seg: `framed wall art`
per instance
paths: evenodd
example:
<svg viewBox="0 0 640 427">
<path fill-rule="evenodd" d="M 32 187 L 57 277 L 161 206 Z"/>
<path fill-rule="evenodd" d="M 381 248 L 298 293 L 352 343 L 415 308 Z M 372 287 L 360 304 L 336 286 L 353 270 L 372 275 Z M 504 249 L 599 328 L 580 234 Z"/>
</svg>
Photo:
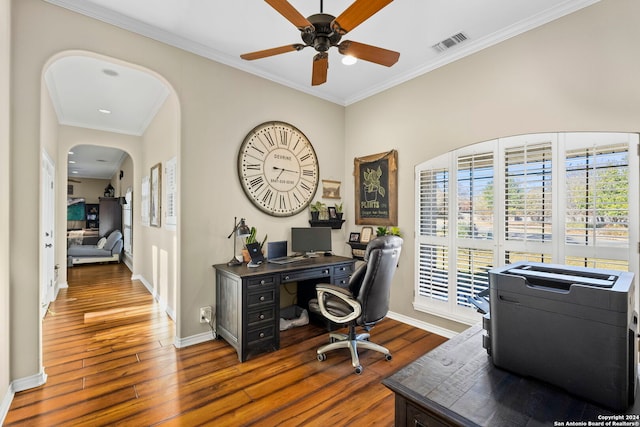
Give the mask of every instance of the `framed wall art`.
<svg viewBox="0 0 640 427">
<path fill-rule="evenodd" d="M 150 215 L 149 213 L 150 221 L 150 225 L 154 227 L 161 227 L 161 211 L 162 171 L 161 162 L 151 167 L 150 176 Z"/>
<path fill-rule="evenodd" d="M 340 194 L 340 190 L 341 182 L 332 180 L 322 180 L 322 198 L 337 199 L 341 198 Z"/>
<path fill-rule="evenodd" d="M 397 174 L 398 154 L 396 149 L 391 151 L 367 156 L 354 159 L 355 189 L 355 209 L 356 213 L 355 224 L 363 224 L 385 226 L 397 225 L 398 218 L 397 205 Z"/>
</svg>

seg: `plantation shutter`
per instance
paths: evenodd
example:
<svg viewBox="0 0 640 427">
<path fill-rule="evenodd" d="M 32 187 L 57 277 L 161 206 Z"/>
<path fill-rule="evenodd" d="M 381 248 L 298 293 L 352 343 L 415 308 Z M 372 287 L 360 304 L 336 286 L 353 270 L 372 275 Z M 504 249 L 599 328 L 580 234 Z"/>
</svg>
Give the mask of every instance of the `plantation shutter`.
<svg viewBox="0 0 640 427">
<path fill-rule="evenodd" d="M 449 262 L 447 241 L 448 233 L 449 203 L 449 171 L 445 168 L 429 169 L 421 171 L 419 177 L 419 223 L 420 245 L 418 262 L 419 278 L 418 292 L 420 296 L 429 299 L 443 301 L 448 301 L 448 262 Z"/>
<path fill-rule="evenodd" d="M 552 237 L 552 211 L 553 207 L 552 172 L 552 142 L 543 142 L 507 147 L 504 151 L 504 234 L 505 262 L 510 263 L 523 260 L 543 262 L 550 260 Z"/>
<path fill-rule="evenodd" d="M 568 150 L 565 157 L 567 203 L 565 221 L 565 263 L 575 265 L 616 269 L 626 269 L 628 265 L 629 231 L 629 163 L 628 142 L 619 144 L 597 145 L 576 149 Z"/>
</svg>

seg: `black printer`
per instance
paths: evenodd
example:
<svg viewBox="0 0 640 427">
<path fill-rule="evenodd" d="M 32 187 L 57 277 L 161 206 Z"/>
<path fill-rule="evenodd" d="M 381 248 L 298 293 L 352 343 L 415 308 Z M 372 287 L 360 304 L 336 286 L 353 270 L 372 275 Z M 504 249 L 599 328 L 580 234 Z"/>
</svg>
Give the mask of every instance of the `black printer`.
<svg viewBox="0 0 640 427">
<path fill-rule="evenodd" d="M 489 271 L 489 313 L 484 315 L 483 326 L 486 331 L 483 343 L 495 366 L 526 376 L 536 378 L 558 386 L 571 393 L 617 411 L 622 411 L 634 403 L 638 381 L 637 314 L 634 310 L 635 290 L 633 273 L 559 265 L 527 262 L 520 262 Z"/>
</svg>

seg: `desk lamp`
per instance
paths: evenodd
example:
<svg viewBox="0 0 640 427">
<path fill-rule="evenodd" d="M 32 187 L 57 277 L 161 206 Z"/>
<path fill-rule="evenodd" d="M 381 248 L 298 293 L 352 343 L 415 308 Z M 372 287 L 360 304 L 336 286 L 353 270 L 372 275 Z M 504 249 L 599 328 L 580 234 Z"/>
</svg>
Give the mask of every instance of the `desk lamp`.
<svg viewBox="0 0 640 427">
<path fill-rule="evenodd" d="M 231 266 L 241 265 L 243 261 L 239 261 L 236 257 L 236 242 L 238 237 L 242 238 L 250 235 L 251 233 L 250 228 L 246 225 L 244 217 L 243 219 L 242 217 L 238 223 L 237 218 L 238 217 L 234 217 L 234 225 L 233 229 L 228 238 L 230 238 L 235 235 L 234 239 L 233 254 L 233 258 L 226 265 Z"/>
</svg>

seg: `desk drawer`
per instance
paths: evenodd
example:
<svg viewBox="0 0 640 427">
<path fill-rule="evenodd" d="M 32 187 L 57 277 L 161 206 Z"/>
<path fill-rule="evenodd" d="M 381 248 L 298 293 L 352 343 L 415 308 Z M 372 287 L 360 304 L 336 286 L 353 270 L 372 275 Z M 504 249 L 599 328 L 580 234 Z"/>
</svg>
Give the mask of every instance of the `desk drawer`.
<svg viewBox="0 0 640 427">
<path fill-rule="evenodd" d="M 338 277 L 334 278 L 333 284 L 344 288 L 348 287 L 349 282 L 350 280 L 350 276 L 344 276 L 342 277 Z"/>
<path fill-rule="evenodd" d="M 268 288 L 262 290 L 258 292 L 252 292 L 247 295 L 247 306 L 250 307 L 261 304 L 273 304 L 276 296 L 276 292 L 274 288 L 268 289 Z"/>
<path fill-rule="evenodd" d="M 281 283 L 291 282 L 295 282 L 310 279 L 323 278 L 327 278 L 331 276 L 331 267 L 325 267 L 321 268 L 318 268 L 287 273 L 283 273 L 281 276 Z"/>
<path fill-rule="evenodd" d="M 354 265 L 355 264 L 351 263 L 349 264 L 341 265 L 333 267 L 333 273 L 334 277 L 350 276 L 353 273 L 354 269 Z"/>
<path fill-rule="evenodd" d="M 276 278 L 274 274 L 269 276 L 265 276 L 254 278 L 247 279 L 247 288 L 250 290 L 267 287 L 268 286 L 274 286 L 276 282 Z"/>
<path fill-rule="evenodd" d="M 247 332 L 247 342 L 249 347 L 253 343 L 257 343 L 268 340 L 273 340 L 275 331 L 275 328 L 273 324 L 258 328 L 250 328 Z"/>
<path fill-rule="evenodd" d="M 275 317 L 275 307 L 272 305 L 270 305 L 254 311 L 249 311 L 247 315 L 247 320 L 249 327 L 257 323 L 268 321 L 272 321 Z"/>
</svg>

